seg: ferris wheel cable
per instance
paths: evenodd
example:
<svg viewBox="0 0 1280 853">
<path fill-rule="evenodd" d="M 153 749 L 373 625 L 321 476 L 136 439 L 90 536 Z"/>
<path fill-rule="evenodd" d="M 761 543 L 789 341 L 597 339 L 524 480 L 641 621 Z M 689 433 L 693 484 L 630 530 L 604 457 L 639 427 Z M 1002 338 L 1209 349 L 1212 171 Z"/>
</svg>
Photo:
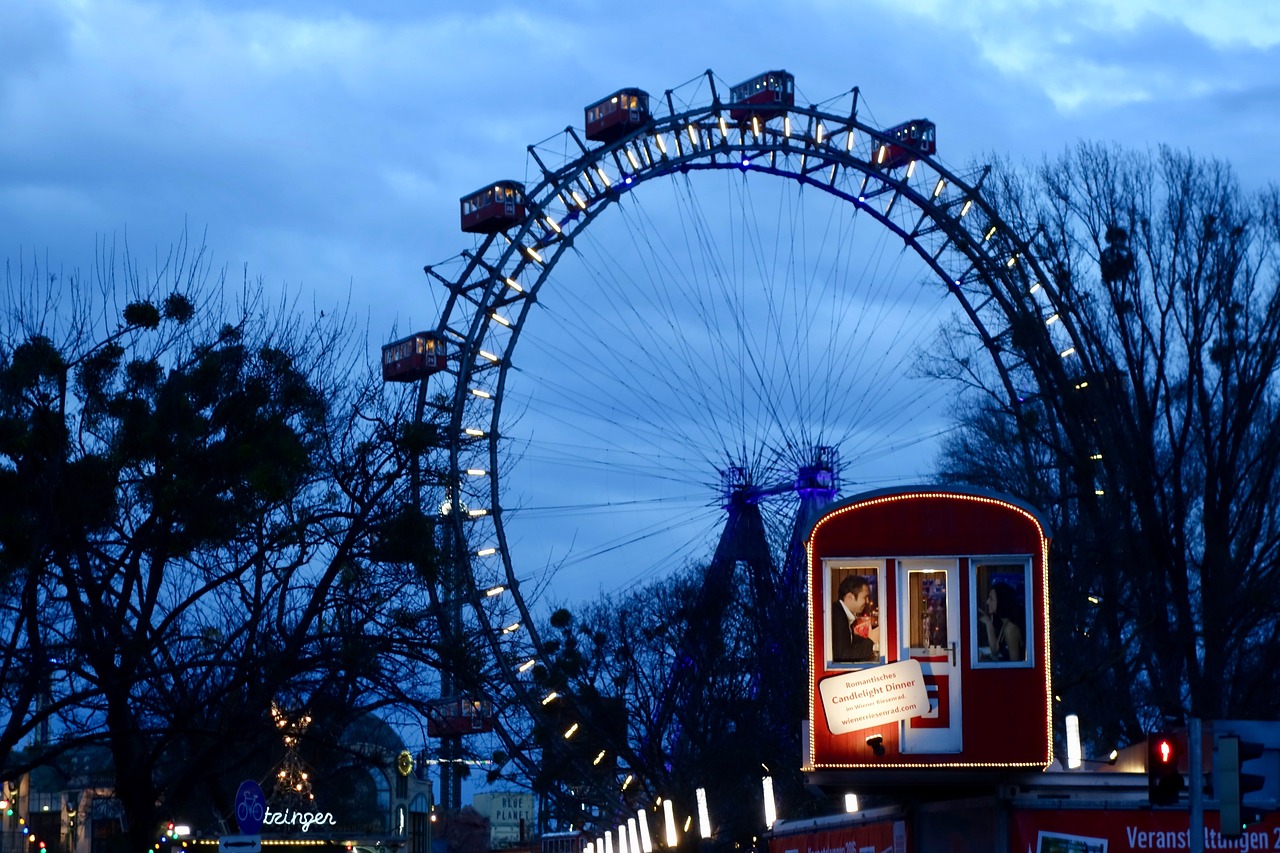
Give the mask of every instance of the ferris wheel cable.
<svg viewBox="0 0 1280 853">
<path fill-rule="evenodd" d="M 677 412 L 677 414 L 684 414 L 689 415 L 694 414 L 695 410 L 688 406 L 686 406 L 683 412 Z M 630 302 L 631 300 L 630 296 L 624 295 L 620 299 L 621 302 Z M 667 424 L 669 425 L 664 425 L 663 429 L 667 429 L 671 424 Z M 598 275 L 597 279 L 599 280 L 603 278 Z M 631 293 L 631 288 L 628 288 L 628 293 Z M 665 406 L 664 409 L 659 411 L 667 411 Z M 628 396 L 628 400 L 631 400 L 632 397 Z M 659 359 L 663 356 L 659 355 Z M 603 361 L 599 363 L 603 365 Z M 618 400 L 615 397 L 614 400 Z"/>
<path fill-rule="evenodd" d="M 663 509 L 671 503 L 705 506 L 705 502 L 695 504 L 695 499 L 690 497 L 671 498 L 666 497 L 570 504 L 523 506 L 509 512 L 507 514 L 532 515 L 547 513 L 572 512 L 585 509 L 595 510 L 604 508 L 617 509 L 625 508 L 629 511 L 643 511 L 647 508 L 656 510 Z"/>
<path fill-rule="evenodd" d="M 750 365 L 753 371 L 737 371 L 738 399 L 744 401 L 756 400 L 757 410 L 754 422 L 744 418 L 739 422 L 743 430 L 739 437 L 739 446 L 749 444 L 748 435 L 759 435 L 761 423 L 769 422 L 782 428 L 786 436 L 786 420 L 779 416 L 778 405 L 772 395 L 762 394 L 762 390 L 777 387 L 778 383 L 765 381 L 768 373 L 794 374 L 794 369 L 800 362 L 772 346 L 749 346 L 760 342 L 761 336 L 753 336 L 747 333 L 739 316 L 735 315 L 734 321 L 738 334 L 734 340 L 738 346 L 738 362 Z M 732 269 L 734 282 L 719 278 L 721 292 L 715 295 L 715 302 L 730 303 L 747 299 L 742 291 L 750 277 L 745 267 L 737 268 L 736 259 L 746 254 L 754 257 L 757 275 L 767 282 L 781 278 L 785 284 L 795 280 L 795 276 L 790 270 L 780 276 L 775 268 L 770 267 L 760 229 L 750 230 L 751 216 L 745 215 L 736 218 L 737 225 L 730 231 L 738 242 L 729 254 L 736 265 L 718 264 L 718 269 Z M 781 363 L 781 371 L 773 371 L 759 356 L 777 355 Z M 776 303 L 773 295 L 779 291 L 785 292 L 791 288 L 762 288 L 765 303 Z M 786 340 L 776 332 L 776 310 L 770 304 L 769 313 L 775 318 L 769 329 L 771 340 Z M 738 176 L 731 176 L 731 189 L 738 193 L 739 200 L 745 198 Z M 750 205 L 739 202 L 730 206 L 731 212 L 743 208 L 751 213 Z M 775 234 L 786 233 L 787 229 L 775 225 L 769 229 Z M 706 219 L 699 206 L 694 205 L 703 223 Z M 747 253 L 739 247 L 751 245 L 753 252 Z M 794 380 L 783 384 L 794 388 Z M 784 438 L 788 443 L 794 443 L 792 439 Z M 691 191 L 686 195 L 697 198 Z M 781 254 L 775 251 L 775 258 Z"/>
<path fill-rule="evenodd" d="M 562 568 L 579 564 L 613 552 L 623 547 L 634 544 L 687 527 L 698 525 L 701 533 L 710 528 L 701 522 L 714 518 L 718 524 L 722 514 L 718 508 L 695 516 L 687 516 L 680 520 L 670 521 L 664 524 L 654 524 L 638 530 L 631 531 L 626 535 L 609 540 L 573 558 L 564 558 L 556 564 Z"/>
<path fill-rule="evenodd" d="M 655 558 L 648 566 L 635 572 L 623 582 L 612 587 L 603 588 L 606 593 L 612 593 L 614 597 L 621 592 L 637 589 L 660 572 L 669 572 L 674 568 L 689 564 L 689 554 L 704 542 L 707 534 L 707 530 L 698 530 L 684 541 L 675 545 Z M 713 530 L 722 525 L 722 520 L 716 517 Z"/>
<path fill-rule="evenodd" d="M 607 293 L 615 304 L 627 307 L 627 313 L 643 326 L 642 309 L 633 294 L 642 291 L 628 271 L 620 271 L 620 276 L 614 277 L 602 274 L 597 268 L 585 263 L 599 289 Z M 638 366 L 652 382 L 662 382 L 663 365 L 669 365 L 676 356 L 659 346 L 650 352 L 653 357 L 640 365 L 631 366 L 633 370 Z M 580 313 L 574 327 L 580 334 L 592 334 L 602 337 L 600 330 L 601 321 L 594 314 L 589 322 Z M 616 359 L 610 363 L 611 348 L 606 346 L 601 350 L 606 356 L 593 362 L 597 367 L 609 363 L 617 365 Z M 572 316 L 572 305 L 553 310 L 563 319 Z M 616 325 L 610 328 L 611 337 L 627 333 L 628 329 Z M 629 402 L 635 399 L 631 394 L 625 397 L 614 397 L 611 405 L 618 407 L 623 400 Z M 694 411 L 689 403 L 673 416 L 673 421 L 679 414 L 692 415 Z M 581 360 L 566 362 L 575 365 L 575 369 L 582 370 Z M 613 281 L 625 281 L 627 285 L 620 287 L 613 285 Z M 628 413 L 637 416 L 643 413 L 630 409 Z M 649 254 L 648 258 L 655 258 L 655 254 Z M 677 398 L 678 403 L 686 398 Z M 603 254 L 608 259 L 608 253 Z"/>
<path fill-rule="evenodd" d="M 782 231 L 782 229 L 779 230 Z"/>
<path fill-rule="evenodd" d="M 598 455 L 587 455 L 583 448 L 567 447 L 554 455 L 527 454 L 525 458 L 532 463 L 552 464 L 582 470 L 596 470 L 606 472 L 619 472 L 624 475 L 662 482 L 684 485 L 695 485 L 702 482 L 704 478 L 699 476 L 699 466 L 692 460 L 680 460 L 680 468 L 672 470 L 669 459 L 651 459 L 643 461 L 630 461 L 602 458 Z M 640 451 L 626 451 L 628 456 L 644 456 Z"/>
</svg>

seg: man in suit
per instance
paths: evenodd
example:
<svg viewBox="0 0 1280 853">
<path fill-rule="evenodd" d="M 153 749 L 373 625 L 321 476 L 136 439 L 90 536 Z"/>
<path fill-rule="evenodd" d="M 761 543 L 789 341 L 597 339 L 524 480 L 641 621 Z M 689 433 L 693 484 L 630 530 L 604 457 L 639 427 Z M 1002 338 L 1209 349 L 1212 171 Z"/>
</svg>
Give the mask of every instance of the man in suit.
<svg viewBox="0 0 1280 853">
<path fill-rule="evenodd" d="M 835 605 L 832 609 L 832 660 L 838 662 L 857 662 L 874 661 L 876 657 L 872 640 L 854 633 L 854 624 L 868 604 L 870 587 L 865 577 L 858 575 L 847 575 L 838 586 Z"/>
</svg>

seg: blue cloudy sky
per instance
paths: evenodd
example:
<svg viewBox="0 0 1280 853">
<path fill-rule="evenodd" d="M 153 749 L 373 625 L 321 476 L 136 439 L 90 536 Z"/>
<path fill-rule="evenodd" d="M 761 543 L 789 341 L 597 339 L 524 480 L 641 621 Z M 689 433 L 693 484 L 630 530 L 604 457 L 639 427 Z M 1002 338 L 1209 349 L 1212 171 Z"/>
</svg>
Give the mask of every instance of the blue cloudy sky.
<svg viewBox="0 0 1280 853">
<path fill-rule="evenodd" d="M 526 145 L 580 121 L 582 104 L 626 84 L 661 93 L 710 69 L 731 82 L 771 66 L 793 70 L 802 100 L 820 102 L 858 85 L 876 116 L 927 115 L 939 123 L 942 158 L 964 164 L 989 152 L 1032 160 L 1080 138 L 1115 140 L 1140 147 L 1162 143 L 1231 159 L 1248 185 L 1272 180 L 1280 103 L 1280 5 L 1269 0 L 1050 0 L 790 0 L 786 2 L 509 3 L 300 0 L 296 2 L 97 0 L 3 0 L 0 16 L 0 251 L 7 258 L 37 251 L 66 266 L 87 264 L 96 237 L 123 237 L 144 254 L 169 244 L 182 227 L 205 231 L 215 258 L 285 284 L 368 308 L 371 326 L 432 322 L 436 308 L 422 293 L 422 263 L 450 256 L 465 246 L 456 228 L 456 198 L 497 175 L 523 176 Z"/>
<path fill-rule="evenodd" d="M 1142 148 L 1164 144 L 1233 162 L 1244 185 L 1256 188 L 1276 179 L 1275 143 L 1280 127 L 1280 4 L 1272 0 L 922 0 L 813 0 L 608 3 L 568 0 L 531 3 L 286 0 L 267 2 L 172 0 L 0 0 L 0 253 L 11 263 L 36 256 L 62 268 L 91 266 L 95 241 L 125 242 L 144 259 L 174 243 L 183 228 L 206 237 L 214 261 L 282 286 L 322 307 L 347 304 L 369 329 L 371 356 L 390 331 L 435 326 L 441 298 L 420 270 L 474 244 L 457 230 L 458 197 L 496 177 L 532 178 L 525 147 L 582 122 L 582 106 L 623 86 L 636 85 L 656 94 L 695 79 L 708 68 L 730 84 L 772 67 L 795 73 L 799 102 L 820 103 L 859 87 L 866 114 L 885 125 L 922 114 L 937 122 L 940 160 L 957 167 L 994 157 L 1033 162 L 1082 138 Z"/>
</svg>

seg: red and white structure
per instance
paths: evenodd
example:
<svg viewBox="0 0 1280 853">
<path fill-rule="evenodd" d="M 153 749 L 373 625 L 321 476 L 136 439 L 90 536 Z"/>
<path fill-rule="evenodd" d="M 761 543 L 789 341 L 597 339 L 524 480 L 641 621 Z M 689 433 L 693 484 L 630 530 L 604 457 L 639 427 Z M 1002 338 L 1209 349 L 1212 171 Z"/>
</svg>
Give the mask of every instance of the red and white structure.
<svg viewBox="0 0 1280 853">
<path fill-rule="evenodd" d="M 917 768 L 1044 769 L 1053 760 L 1047 572 L 1049 529 L 1037 510 L 1013 498 L 989 492 L 923 487 L 865 493 L 833 506 L 813 524 L 806 538 L 808 569 L 809 726 L 805 772 L 836 777 L 843 770 L 875 771 Z M 833 633 L 847 628 L 857 636 L 857 655 L 836 647 Z M 859 589 L 856 614 L 841 606 L 838 594 L 842 587 Z"/>
</svg>

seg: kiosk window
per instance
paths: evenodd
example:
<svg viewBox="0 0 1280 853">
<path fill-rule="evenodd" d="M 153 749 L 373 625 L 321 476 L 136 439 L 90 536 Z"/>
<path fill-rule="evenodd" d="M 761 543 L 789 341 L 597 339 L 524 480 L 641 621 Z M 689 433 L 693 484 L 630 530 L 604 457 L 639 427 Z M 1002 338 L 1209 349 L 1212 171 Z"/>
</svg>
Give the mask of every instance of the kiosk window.
<svg viewBox="0 0 1280 853">
<path fill-rule="evenodd" d="M 974 590 L 976 605 L 974 646 L 977 651 L 977 663 L 984 664 L 1027 663 L 1030 659 L 1027 624 L 1029 577 L 1029 562 L 1005 559 L 997 561 L 974 560 Z"/>
<path fill-rule="evenodd" d="M 949 646 L 947 616 L 947 571 L 916 570 L 909 572 L 909 600 L 911 604 L 909 634 L 909 646 L 913 649 L 930 649 L 943 648 Z"/>
<path fill-rule="evenodd" d="M 883 564 L 854 564 L 844 562 L 827 564 L 827 660 L 836 663 L 878 663 L 883 661 L 881 622 Z"/>
</svg>

